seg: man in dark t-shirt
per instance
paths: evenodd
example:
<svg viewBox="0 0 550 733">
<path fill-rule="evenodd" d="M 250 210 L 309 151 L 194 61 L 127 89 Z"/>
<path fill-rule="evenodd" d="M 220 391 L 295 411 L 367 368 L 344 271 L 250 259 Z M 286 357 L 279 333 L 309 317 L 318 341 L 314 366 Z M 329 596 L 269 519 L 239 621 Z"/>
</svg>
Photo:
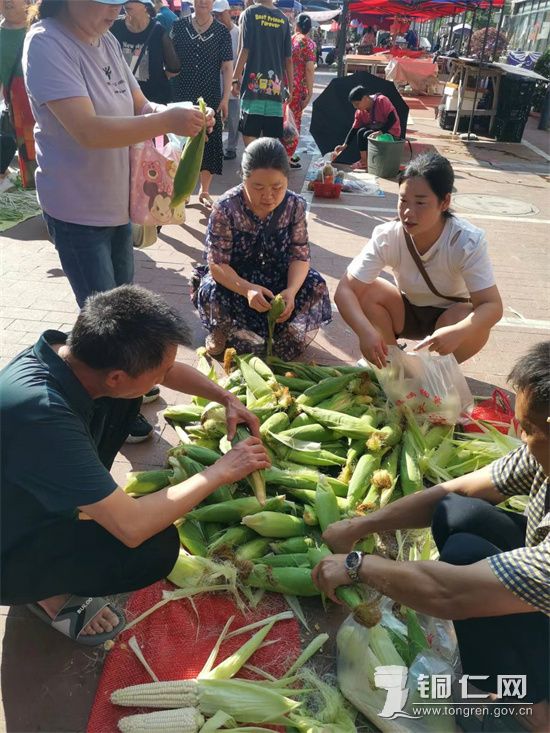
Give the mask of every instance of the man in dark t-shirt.
<svg viewBox="0 0 550 733">
<path fill-rule="evenodd" d="M 272 0 L 264 0 L 247 8 L 243 13 L 240 20 L 240 52 L 234 72 L 234 89 L 241 89 L 241 112 L 240 129 L 243 135 L 245 146 L 258 137 L 265 136 L 279 138 L 283 137 L 283 102 L 290 101 L 293 89 L 293 74 L 290 26 L 288 19 L 280 10 L 274 7 Z M 285 75 L 287 91 L 285 92 Z"/>
<path fill-rule="evenodd" d="M 237 422 L 245 422 L 257 437 L 259 421 L 236 398 L 191 367 L 175 361 L 178 344 L 188 344 L 187 327 L 159 296 L 136 286 L 126 285 L 87 299 L 70 335 L 47 330 L 33 347 L 26 349 L 0 372 L 1 544 L 0 603 L 12 605 L 26 603 L 33 612 L 61 632 L 82 644 L 97 645 L 116 635 L 125 626 L 123 614 L 101 597 L 145 587 L 170 573 L 179 552 L 179 538 L 174 523 L 218 487 L 269 465 L 262 442 L 256 437 L 243 442 L 198 475 L 138 499 L 124 493 L 108 472 L 148 389 L 156 383 L 184 393 L 195 394 L 224 405 L 229 437 L 233 436 Z"/>
</svg>

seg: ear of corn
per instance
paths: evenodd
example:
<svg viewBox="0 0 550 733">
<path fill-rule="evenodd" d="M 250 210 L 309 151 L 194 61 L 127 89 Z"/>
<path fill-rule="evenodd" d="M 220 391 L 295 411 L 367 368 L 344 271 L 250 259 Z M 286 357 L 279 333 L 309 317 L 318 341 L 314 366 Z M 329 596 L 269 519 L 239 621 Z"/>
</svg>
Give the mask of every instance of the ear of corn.
<svg viewBox="0 0 550 733">
<path fill-rule="evenodd" d="M 353 509 L 360 504 L 365 497 L 370 485 L 373 473 L 380 466 L 380 455 L 364 454 L 360 458 L 354 471 L 348 487 L 348 492 L 347 496 L 349 508 Z"/>
<path fill-rule="evenodd" d="M 252 530 L 245 526 L 238 526 L 236 527 L 231 527 L 228 529 L 213 542 L 208 545 L 207 552 L 208 556 L 210 556 L 243 544 L 255 538 L 255 534 Z"/>
<path fill-rule="evenodd" d="M 406 429 L 404 433 L 400 461 L 400 482 L 403 493 L 405 495 L 421 490 L 423 486 L 422 474 L 419 467 L 416 447 L 413 436 L 409 429 Z"/>
<path fill-rule="evenodd" d="M 199 704 L 201 712 L 205 715 L 214 715 L 218 710 L 222 710 L 239 722 L 254 723 L 260 723 L 276 721 L 289 712 L 298 708 L 299 703 L 264 686 L 243 680 L 230 679 L 232 680 L 201 680 L 199 686 Z"/>
<path fill-rule="evenodd" d="M 337 393 L 341 392 L 354 377 L 353 373 L 336 377 L 330 377 L 323 379 L 319 382 L 306 390 L 295 401 L 299 404 L 314 406 L 319 403 Z"/>
<path fill-rule="evenodd" d="M 261 512 L 248 516 L 243 517 L 242 524 L 259 534 L 265 537 L 276 538 L 283 538 L 292 537 L 306 533 L 306 529 L 303 521 L 296 517 L 289 515 L 268 511 L 261 511 Z"/>
<path fill-rule="evenodd" d="M 277 375 L 276 379 L 278 383 L 289 388 L 292 392 L 301 393 L 305 390 L 314 385 L 315 383 L 312 381 L 295 377 L 288 377 L 284 375 Z"/>
<path fill-rule="evenodd" d="M 236 560 L 241 561 L 249 560 L 250 561 L 263 556 L 267 551 L 270 545 L 270 538 L 258 537 L 238 547 L 235 553 Z"/>
<path fill-rule="evenodd" d="M 286 413 L 282 412 L 277 412 L 267 418 L 260 428 L 260 433 L 263 439 L 267 436 L 269 432 L 274 433 L 279 433 L 284 431 L 289 427 L 290 423 L 289 419 Z"/>
<path fill-rule="evenodd" d="M 338 507 L 337 499 L 331 487 L 321 479 L 317 487 L 315 494 L 315 508 L 319 522 L 320 528 L 323 533 L 331 524 L 340 520 L 340 511 Z"/>
<path fill-rule="evenodd" d="M 366 415 L 360 418 L 353 417 L 348 415 L 333 411 L 305 405 L 301 405 L 301 409 L 321 424 L 349 438 L 361 438 L 366 439 L 375 431 L 375 418 L 371 415 Z"/>
<path fill-rule="evenodd" d="M 133 494 L 140 496 L 157 491 L 170 485 L 170 481 L 173 476 L 173 470 L 169 469 L 164 470 L 129 472 L 126 476 L 127 482 L 123 489 L 128 494 Z"/>
<path fill-rule="evenodd" d="M 283 436 L 293 438 L 300 440 L 311 441 L 322 443 L 331 440 L 335 437 L 333 432 L 327 428 L 319 424 L 313 424 L 311 425 L 305 425 L 280 431 Z"/>
<path fill-rule="evenodd" d="M 260 506 L 264 506 L 266 502 L 266 486 L 264 478 L 261 471 L 253 471 L 246 479 L 247 483 L 249 483 Z M 242 423 L 237 425 L 235 434 L 232 443 L 234 445 L 250 437 L 250 432 L 246 426 Z"/>
<path fill-rule="evenodd" d="M 218 665 L 211 670 L 204 678 L 208 679 L 225 680 L 232 678 L 258 649 L 274 625 L 275 621 L 272 621 L 258 631 L 242 646 L 235 652 Z"/>
<path fill-rule="evenodd" d="M 182 708 L 178 709 L 165 710 L 148 713 L 138 714 L 122 717 L 118 723 L 118 728 L 121 733 L 160 733 L 163 731 L 172 731 L 175 733 L 197 733 L 204 724 L 204 718 L 196 708 Z"/>
<path fill-rule="evenodd" d="M 186 516 L 189 518 L 203 522 L 221 522 L 225 524 L 231 524 L 239 522 L 244 516 L 253 514 L 263 510 L 255 497 L 244 497 L 214 504 L 205 505 L 191 511 Z M 285 503 L 284 495 L 269 498 L 266 505 L 272 511 L 279 511 L 284 509 Z"/>
<path fill-rule="evenodd" d="M 243 580 L 246 585 L 293 596 L 314 596 L 319 595 L 319 591 L 314 584 L 311 578 L 311 571 L 309 567 L 289 567 L 277 568 L 259 564 L 255 564 L 250 572 Z"/>
<path fill-rule="evenodd" d="M 275 375 L 271 369 L 262 359 L 255 355 L 253 355 L 248 362 L 251 367 L 265 380 L 275 379 Z"/>
<path fill-rule="evenodd" d="M 186 424 L 194 422 L 200 419 L 203 413 L 203 408 L 200 406 L 192 404 L 184 404 L 167 407 L 164 411 L 163 414 L 165 418 L 179 423 Z"/>
<path fill-rule="evenodd" d="M 206 125 L 200 131 L 195 137 L 188 139 L 183 149 L 174 180 L 173 192 L 170 206 L 175 208 L 185 201 L 193 192 L 198 181 L 204 150 L 206 138 Z M 206 105 L 202 96 L 198 101 L 199 108 L 202 113 L 206 115 Z"/>
<path fill-rule="evenodd" d="M 314 526 L 318 526 L 319 522 L 316 511 L 314 506 L 309 504 L 305 504 L 303 511 L 303 522 L 309 527 Z"/>
<path fill-rule="evenodd" d="M 206 557 L 207 553 L 207 546 L 203 534 L 199 525 L 187 516 L 182 523 L 177 528 L 181 544 L 190 552 L 194 555 L 202 557 Z"/>
<path fill-rule="evenodd" d="M 198 687 L 195 679 L 181 680 L 154 682 L 135 685 L 119 689 L 113 692 L 110 699 L 112 703 L 121 706 L 153 708 L 189 708 L 198 706 Z"/>
<path fill-rule="evenodd" d="M 307 552 L 309 548 L 313 547 L 315 543 L 311 537 L 296 536 L 283 540 L 274 542 L 270 542 L 269 546 L 272 551 L 277 554 L 298 553 L 303 553 Z"/>
<path fill-rule="evenodd" d="M 262 564 L 271 567 L 298 567 L 309 566 L 309 561 L 307 553 L 289 553 L 285 554 L 276 554 L 264 555 L 264 556 L 254 560 L 254 563 Z"/>
<path fill-rule="evenodd" d="M 169 454 L 177 457 L 180 455 L 184 455 L 204 466 L 212 465 L 221 457 L 219 452 L 215 450 L 191 443 L 187 444 L 181 444 L 169 451 Z"/>
<path fill-rule="evenodd" d="M 273 337 L 277 319 L 282 315 L 286 307 L 286 303 L 280 294 L 277 294 L 271 302 L 271 306 L 267 316 L 268 324 L 268 335 L 266 348 L 268 358 L 272 356 L 273 344 Z"/>
</svg>

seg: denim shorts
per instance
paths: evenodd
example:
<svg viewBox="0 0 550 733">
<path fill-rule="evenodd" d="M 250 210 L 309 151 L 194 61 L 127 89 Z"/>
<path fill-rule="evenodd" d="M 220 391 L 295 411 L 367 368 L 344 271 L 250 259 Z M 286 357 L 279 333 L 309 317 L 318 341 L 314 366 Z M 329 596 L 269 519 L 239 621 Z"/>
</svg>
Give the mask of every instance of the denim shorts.
<svg viewBox="0 0 550 733">
<path fill-rule="evenodd" d="M 76 224 L 63 221 L 50 216 L 44 212 L 44 218 L 51 237 L 58 252 L 63 270 L 69 281 L 79 306 L 82 307 L 87 297 L 95 292 L 104 292 L 123 284 L 133 283 L 134 261 L 131 224 L 102 227 Z"/>
</svg>

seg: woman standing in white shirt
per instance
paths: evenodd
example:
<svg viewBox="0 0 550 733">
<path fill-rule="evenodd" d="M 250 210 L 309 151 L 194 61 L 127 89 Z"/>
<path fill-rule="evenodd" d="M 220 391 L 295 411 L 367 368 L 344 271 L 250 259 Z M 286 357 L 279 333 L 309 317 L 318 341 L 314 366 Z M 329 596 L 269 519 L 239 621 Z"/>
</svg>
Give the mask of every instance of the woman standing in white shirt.
<svg viewBox="0 0 550 733">
<path fill-rule="evenodd" d="M 488 339 L 490 330 L 502 317 L 502 303 L 495 281 L 483 231 L 450 213 L 451 195 L 455 175 L 448 160 L 436 153 L 429 153 L 416 157 L 399 177 L 398 219 L 376 227 L 369 241 L 360 254 L 352 261 L 337 288 L 335 302 L 342 316 L 358 336 L 361 350 L 366 359 L 381 368 L 385 363 L 388 345 L 395 344 L 397 338 L 430 339 L 423 345 L 442 355 L 452 353 L 460 363 L 479 351 Z M 379 276 L 383 268 L 391 268 L 395 277 L 396 285 Z"/>
</svg>

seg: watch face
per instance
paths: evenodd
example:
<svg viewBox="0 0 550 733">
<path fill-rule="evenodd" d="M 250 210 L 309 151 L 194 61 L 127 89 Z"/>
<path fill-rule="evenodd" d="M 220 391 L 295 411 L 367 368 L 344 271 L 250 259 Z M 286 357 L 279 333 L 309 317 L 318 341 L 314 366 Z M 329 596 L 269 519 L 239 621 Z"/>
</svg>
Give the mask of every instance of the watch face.
<svg viewBox="0 0 550 733">
<path fill-rule="evenodd" d="M 353 551 L 347 555 L 345 563 L 347 568 L 352 570 L 358 568 L 361 563 L 361 554 L 357 551 Z"/>
</svg>

